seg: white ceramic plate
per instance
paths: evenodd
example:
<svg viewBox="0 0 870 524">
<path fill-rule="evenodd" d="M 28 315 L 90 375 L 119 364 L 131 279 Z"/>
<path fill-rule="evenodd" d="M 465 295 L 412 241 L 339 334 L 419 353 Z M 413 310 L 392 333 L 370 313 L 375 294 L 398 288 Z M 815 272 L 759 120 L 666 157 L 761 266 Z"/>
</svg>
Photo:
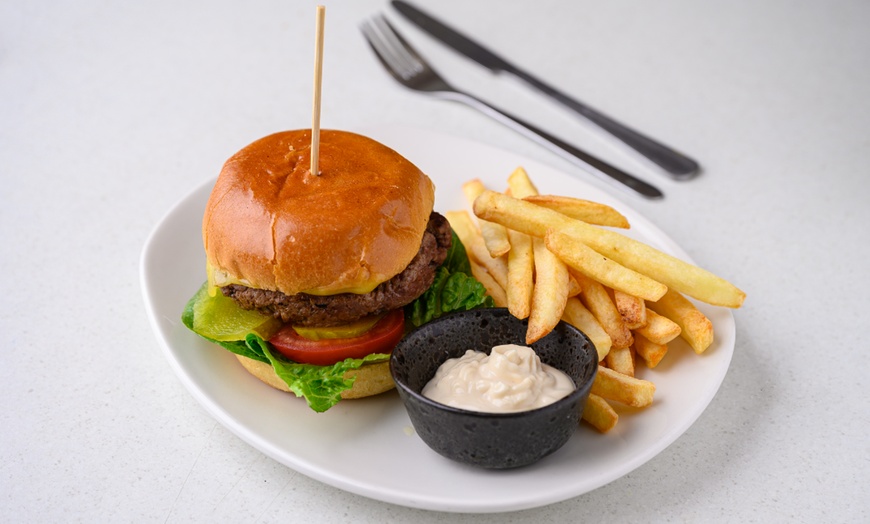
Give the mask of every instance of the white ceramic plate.
<svg viewBox="0 0 870 524">
<path fill-rule="evenodd" d="M 656 370 L 643 369 L 641 376 L 657 384 L 655 404 L 643 411 L 623 413 L 615 429 L 603 436 L 584 424 L 561 450 L 530 467 L 506 471 L 487 471 L 456 464 L 430 450 L 415 433 L 395 391 L 374 398 L 342 402 L 322 415 L 310 411 L 302 400 L 270 388 L 245 372 L 229 352 L 203 341 L 184 327 L 179 318 L 186 302 L 204 281 L 204 258 L 200 231 L 201 217 L 214 180 L 210 179 L 173 207 L 153 231 L 142 252 L 141 279 L 145 302 L 153 327 L 168 360 L 190 392 L 219 422 L 257 449 L 276 460 L 319 481 L 370 498 L 411 507 L 454 512 L 493 512 L 529 509 L 575 497 L 617 479 L 648 461 L 684 433 L 712 400 L 728 369 L 735 344 L 735 326 L 730 310 L 700 306 L 714 324 L 717 339 L 703 356 L 697 356 L 681 342 L 672 343 L 672 350 Z M 543 192 L 576 196 L 608 203 L 621 211 L 632 224 L 630 235 L 687 261 L 689 256 L 666 235 L 624 203 L 577 178 L 509 152 L 447 136 L 416 129 L 389 127 L 363 130 L 402 153 L 429 174 L 437 186 L 436 211 L 465 208 L 460 184 L 477 176 L 489 187 L 503 190 L 508 173 L 522 164 Z"/>
</svg>

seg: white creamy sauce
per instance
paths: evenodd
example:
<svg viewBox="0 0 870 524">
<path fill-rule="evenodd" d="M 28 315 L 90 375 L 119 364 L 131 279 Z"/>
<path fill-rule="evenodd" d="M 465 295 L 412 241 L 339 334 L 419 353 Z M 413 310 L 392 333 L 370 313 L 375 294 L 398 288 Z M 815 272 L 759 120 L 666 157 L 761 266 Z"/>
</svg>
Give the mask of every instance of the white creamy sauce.
<svg viewBox="0 0 870 524">
<path fill-rule="evenodd" d="M 435 401 L 457 408 L 483 412 L 504 413 L 531 410 L 550 404 L 570 394 L 575 388 L 572 379 L 562 371 L 543 363 L 531 348 L 512 344 L 494 347 L 490 355 L 478 351 L 468 350 L 462 357 L 449 359 L 440 366 L 432 380 L 422 390 L 423 395 Z"/>
</svg>

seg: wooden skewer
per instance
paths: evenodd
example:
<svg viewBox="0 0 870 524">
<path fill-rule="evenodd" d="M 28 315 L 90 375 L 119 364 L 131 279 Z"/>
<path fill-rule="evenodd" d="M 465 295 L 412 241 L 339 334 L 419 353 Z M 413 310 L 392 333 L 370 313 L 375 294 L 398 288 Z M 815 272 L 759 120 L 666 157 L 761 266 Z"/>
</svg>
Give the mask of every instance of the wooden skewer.
<svg viewBox="0 0 870 524">
<path fill-rule="evenodd" d="M 325 7 L 319 4 L 316 11 L 316 20 L 315 63 L 314 78 L 311 151 L 310 169 L 312 174 L 319 176 L 320 119 L 321 107 L 321 92 L 324 31 L 325 11 Z"/>
</svg>

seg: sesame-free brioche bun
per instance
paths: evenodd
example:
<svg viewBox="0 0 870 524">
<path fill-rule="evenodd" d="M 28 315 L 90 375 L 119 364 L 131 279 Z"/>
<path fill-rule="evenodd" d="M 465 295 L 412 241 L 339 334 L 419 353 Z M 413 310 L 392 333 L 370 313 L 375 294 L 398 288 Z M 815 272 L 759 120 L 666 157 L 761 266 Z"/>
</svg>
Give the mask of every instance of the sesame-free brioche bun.
<svg viewBox="0 0 870 524">
<path fill-rule="evenodd" d="M 390 374 L 389 361 L 363 364 L 360 368 L 348 371 L 344 375 L 345 379 L 355 377 L 353 387 L 341 393 L 341 398 L 346 400 L 362 398 L 379 394 L 395 388 L 395 384 Z M 236 354 L 237 358 L 244 368 L 258 379 L 272 387 L 285 392 L 291 391 L 287 385 L 275 372 L 271 365 Z"/>
<path fill-rule="evenodd" d="M 235 282 L 253 288 L 277 291 L 290 295 L 302 292 L 318 295 L 345 293 L 366 293 L 402 271 L 417 253 L 434 204 L 434 187 L 430 179 L 409 161 L 390 148 L 362 135 L 337 130 L 322 130 L 320 136 L 319 176 L 310 172 L 311 129 L 275 133 L 258 140 L 236 153 L 225 163 L 208 201 L 203 220 L 203 237 L 209 270 L 216 286 Z"/>
</svg>

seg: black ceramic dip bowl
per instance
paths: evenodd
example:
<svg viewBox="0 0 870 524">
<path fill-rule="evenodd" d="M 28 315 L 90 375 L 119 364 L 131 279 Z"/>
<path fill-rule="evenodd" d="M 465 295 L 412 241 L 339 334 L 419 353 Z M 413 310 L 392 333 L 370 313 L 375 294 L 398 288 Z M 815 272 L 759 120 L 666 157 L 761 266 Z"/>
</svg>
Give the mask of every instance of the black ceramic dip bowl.
<svg viewBox="0 0 870 524">
<path fill-rule="evenodd" d="M 586 335 L 563 321 L 549 334 L 531 346 L 543 362 L 564 372 L 574 381 L 576 389 L 566 397 L 544 407 L 515 413 L 489 413 L 455 408 L 434 401 L 420 394 L 424 387 L 433 377 L 440 365 L 448 359 L 460 357 L 469 349 L 490 353 L 493 347 L 504 344 L 525 345 L 526 321 L 516 319 L 505 308 L 490 308 L 450 314 L 424 325 L 408 334 L 393 351 L 390 363 L 392 376 L 416 432 L 429 447 L 444 456 L 457 461 L 486 468 L 505 469 L 529 465 L 554 452 L 566 443 L 576 429 L 597 370 L 597 352 Z"/>
</svg>

